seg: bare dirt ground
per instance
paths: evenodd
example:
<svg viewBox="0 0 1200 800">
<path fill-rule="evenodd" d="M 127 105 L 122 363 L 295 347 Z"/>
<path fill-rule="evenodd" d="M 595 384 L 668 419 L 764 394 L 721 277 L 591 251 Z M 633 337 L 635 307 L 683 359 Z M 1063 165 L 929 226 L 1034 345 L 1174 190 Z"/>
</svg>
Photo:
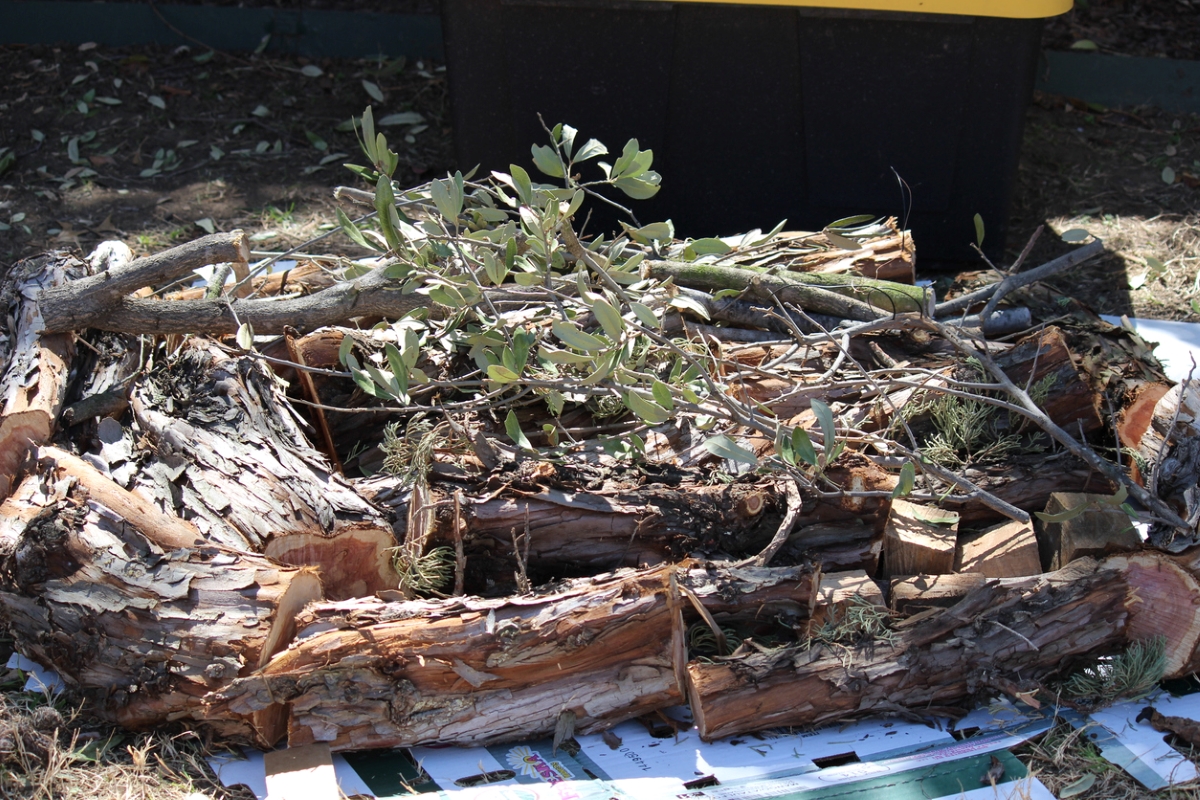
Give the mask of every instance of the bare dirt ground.
<svg viewBox="0 0 1200 800">
<path fill-rule="evenodd" d="M 438 64 L 399 61 L 319 60 L 217 54 L 201 49 L 0 46 L 0 268 L 44 250 L 68 248 L 87 252 L 103 239 L 121 239 L 140 256 L 213 230 L 247 229 L 262 253 L 279 252 L 333 228 L 333 186 L 356 181 L 341 163 L 359 159 L 359 147 L 346 122 L 370 103 L 377 117 L 407 114 L 385 130 L 402 160 L 396 176 L 404 184 L 418 184 L 460 166 L 454 163 L 444 73 Z M 1039 264 L 1068 248 L 1054 233 L 1083 226 L 1107 242 L 1111 255 L 1058 280 L 1059 287 L 1105 313 L 1200 321 L 1200 119 L 1146 108 L 1107 111 L 1061 97 L 1039 97 L 1027 113 L 1008 262 L 1040 224 L 1046 227 L 1028 263 Z M 70 705 L 20 693 L 21 674 L 0 674 L 0 798 L 130 797 L 175 800 L 188 797 L 246 798 L 247 793 L 220 788 L 201 764 L 206 743 L 183 731 L 113 736 L 73 714 Z M 1046 40 L 1063 49 L 1084 38 L 1108 52 L 1196 58 L 1200 2 L 1095 2 L 1052 24 Z M 1066 729 L 1025 750 L 1023 757 L 1057 790 L 1094 774 L 1087 797 L 1146 797 L 1129 778 Z M 319 245 L 323 253 L 347 246 L 337 234 Z M 1172 797 L 1200 797 L 1191 789 Z M 0 639 L 0 665 L 8 655 Z"/>
</svg>

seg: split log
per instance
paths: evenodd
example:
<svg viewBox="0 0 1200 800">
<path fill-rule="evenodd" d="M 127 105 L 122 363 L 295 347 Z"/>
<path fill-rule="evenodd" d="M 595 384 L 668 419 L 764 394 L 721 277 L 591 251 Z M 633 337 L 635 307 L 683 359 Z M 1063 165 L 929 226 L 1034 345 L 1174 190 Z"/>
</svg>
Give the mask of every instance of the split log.
<svg viewBox="0 0 1200 800">
<path fill-rule="evenodd" d="M 884 561 L 888 576 L 923 574 L 943 574 L 952 572 L 957 538 L 958 514 L 933 507 L 913 503 L 897 498 L 892 501 L 884 534 Z"/>
<path fill-rule="evenodd" d="M 52 254 L 16 263 L 7 274 L 0 295 L 0 307 L 6 310 L 6 324 L 0 332 L 0 500 L 8 496 L 14 485 L 21 463 L 32 449 L 49 442 L 56 427 L 66 393 L 68 372 L 74 352 L 74 333 L 42 335 L 44 323 L 38 296 L 48 289 L 85 274 L 88 266 L 73 257 Z"/>
<path fill-rule="evenodd" d="M 1044 514 L 1055 518 L 1040 525 L 1038 543 L 1043 569 L 1056 570 L 1081 557 L 1099 557 L 1117 552 L 1138 550 L 1143 542 L 1133 526 L 1133 520 L 1125 511 L 1113 504 L 1113 497 L 1063 492 L 1056 492 L 1050 495 Z"/>
<path fill-rule="evenodd" d="M 469 598 L 388 603 L 364 599 L 313 605 L 300 616 L 301 631 L 292 647 L 274 658 L 259 674 L 238 681 L 215 695 L 209 713 L 247 715 L 277 699 L 289 703 L 292 715 L 289 747 L 327 741 L 334 750 L 431 744 L 481 744 L 549 736 L 568 719 L 568 730 L 584 733 L 605 729 L 623 720 L 682 701 L 682 667 L 685 661 L 683 617 L 698 619 L 688 597 L 693 597 L 717 620 L 785 617 L 789 624 L 806 619 L 815 603 L 816 578 L 812 568 L 732 568 L 711 564 L 682 569 L 670 565 L 571 581 L 553 594 L 488 600 Z"/>
<path fill-rule="evenodd" d="M 334 473 L 326 459 L 304 438 L 288 402 L 270 374 L 253 359 L 228 355 L 215 346 L 197 341 L 186 346 L 171 364 L 146 378 L 131 400 L 138 425 L 153 445 L 155 455 L 141 470 L 142 489 L 171 509 L 191 519 L 210 541 L 238 550 L 261 553 L 280 563 L 318 568 L 331 598 L 362 596 L 399 585 L 390 550 L 398 544 L 389 521 Z"/>
<path fill-rule="evenodd" d="M 283 732 L 280 708 L 268 704 L 250 714 L 209 719 L 202 701 L 211 692 L 255 671 L 293 638 L 295 614 L 308 603 L 321 598 L 320 582 L 314 570 L 283 567 L 261 556 L 206 547 L 181 549 L 176 534 L 160 525 L 155 511 L 143 515 L 131 509 L 127 492 L 110 481 L 77 482 L 54 471 L 29 476 L 0 509 L 0 516 L 7 520 L 0 556 L 0 614 L 13 635 L 16 650 L 53 670 L 91 702 L 96 714 L 130 729 L 146 730 L 174 721 L 204 722 L 216 733 L 268 746 Z"/>
<path fill-rule="evenodd" d="M 954 565 L 954 572 L 975 572 L 990 578 L 1002 578 L 1031 576 L 1043 572 L 1038 546 L 1038 541 L 1032 524 L 1015 521 L 1008 521 L 971 535 L 960 534 Z"/>
<path fill-rule="evenodd" d="M 864 570 L 841 571 L 822 575 L 818 586 L 816 602 L 811 616 L 809 634 L 827 622 L 835 622 L 845 618 L 847 609 L 856 603 L 866 603 L 881 607 L 885 605 L 882 591 Z"/>
</svg>

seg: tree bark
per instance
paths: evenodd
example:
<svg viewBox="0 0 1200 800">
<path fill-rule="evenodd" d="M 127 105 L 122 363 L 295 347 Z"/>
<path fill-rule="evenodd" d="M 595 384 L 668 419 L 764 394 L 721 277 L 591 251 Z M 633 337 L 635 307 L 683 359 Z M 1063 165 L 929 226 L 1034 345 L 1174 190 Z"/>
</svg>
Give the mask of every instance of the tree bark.
<svg viewBox="0 0 1200 800">
<path fill-rule="evenodd" d="M 208 547 L 179 549 L 174 534 L 158 526 L 153 515 L 126 515 L 129 494 L 112 483 L 63 481 L 53 469 L 43 475 L 30 475 L 0 509 L 0 518 L 7 520 L 0 550 L 0 615 L 13 633 L 15 649 L 57 672 L 69 685 L 91 700 L 95 713 L 125 727 L 142 730 L 179 720 L 208 724 L 216 733 L 270 746 L 283 732 L 281 709 L 269 703 L 249 714 L 210 718 L 204 709 L 206 695 L 263 666 L 272 654 L 288 644 L 294 634 L 294 617 L 302 606 L 321 597 L 320 582 L 314 570 L 283 567 L 261 556 Z"/>
<path fill-rule="evenodd" d="M 7 497 L 14 486 L 21 464 L 31 450 L 49 441 L 55 429 L 66 394 L 68 373 L 74 354 L 74 333 L 40 334 L 44 325 L 41 304 L 34 298 L 74 277 L 84 274 L 87 266 L 73 257 L 49 255 L 16 263 L 6 276 L 0 294 L 0 307 L 6 308 L 6 329 L 0 332 L 0 501 Z"/>
<path fill-rule="evenodd" d="M 293 647 L 273 659 L 258 675 L 239 681 L 217 694 L 211 712 L 246 715 L 273 699 L 289 702 L 292 712 L 289 746 L 327 741 L 334 750 L 438 744 L 474 745 L 551 735 L 565 714 L 573 720 L 573 731 L 585 734 L 681 701 L 685 620 L 697 620 L 692 597 L 721 625 L 733 620 L 784 618 L 797 626 L 809 617 L 816 599 L 817 575 L 812 568 L 734 568 L 711 564 L 685 568 L 663 566 L 571 581 L 553 594 L 488 600 L 470 598 L 386 603 L 365 599 L 311 606 L 301 617 L 301 633 Z"/>
<path fill-rule="evenodd" d="M 228 356 L 216 347 L 193 342 L 170 365 L 149 378 L 132 396 L 135 419 L 154 448 L 154 456 L 140 471 L 143 489 L 165 506 L 191 519 L 210 541 L 238 550 L 261 553 L 283 564 L 318 567 L 329 596 L 337 599 L 370 594 L 399 585 L 390 550 L 398 544 L 386 517 L 335 474 L 326 459 L 310 445 L 296 424 L 294 412 L 269 374 L 253 359 Z"/>
<path fill-rule="evenodd" d="M 688 667 L 688 691 L 693 714 L 701 736 L 708 740 L 769 727 L 818 725 L 878 712 L 932 713 L 961 704 L 977 691 L 1015 685 L 1036 687 L 1086 658 L 1116 650 L 1127 642 L 1129 586 L 1124 572 L 1084 559 L 1061 571 L 1031 578 L 989 581 L 952 607 L 897 630 L 891 642 L 800 645 L 718 659 L 716 663 L 692 662 Z"/>
</svg>

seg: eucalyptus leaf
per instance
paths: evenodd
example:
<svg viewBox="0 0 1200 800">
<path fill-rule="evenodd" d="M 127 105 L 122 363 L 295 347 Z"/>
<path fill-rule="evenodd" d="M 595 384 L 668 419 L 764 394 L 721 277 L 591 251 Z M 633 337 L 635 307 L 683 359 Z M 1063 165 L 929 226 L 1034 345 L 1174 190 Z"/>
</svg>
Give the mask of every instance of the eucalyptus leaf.
<svg viewBox="0 0 1200 800">
<path fill-rule="evenodd" d="M 239 326 L 236 336 L 236 340 L 239 347 L 244 350 L 249 351 L 253 349 L 253 343 L 254 335 L 252 326 L 248 321 Z"/>
<path fill-rule="evenodd" d="M 488 378 L 496 383 L 505 384 L 511 383 L 517 381 L 520 377 L 517 373 L 506 367 L 501 365 L 489 365 L 487 369 Z"/>
<path fill-rule="evenodd" d="M 915 477 L 915 468 L 913 462 L 907 460 L 902 467 L 900 473 L 897 484 L 892 493 L 892 498 L 904 497 L 911 493 L 914 487 Z"/>
<path fill-rule="evenodd" d="M 593 138 L 588 140 L 574 155 L 573 160 L 576 163 L 585 161 L 598 156 L 605 155 L 609 152 L 604 144 Z"/>
<path fill-rule="evenodd" d="M 521 429 L 519 422 L 514 411 L 510 409 L 505 420 L 505 429 L 508 436 L 520 449 L 530 451 L 534 449 Z"/>
<path fill-rule="evenodd" d="M 366 249 L 377 251 L 380 249 L 363 235 L 362 231 L 357 228 L 341 208 L 336 208 L 336 216 L 339 224 L 345 234 L 356 244 Z"/>
<path fill-rule="evenodd" d="M 981 214 L 976 213 L 973 218 L 974 225 L 976 236 L 976 245 L 981 248 L 985 235 L 985 226 Z"/>
<path fill-rule="evenodd" d="M 821 400 L 813 399 L 810 404 L 821 428 L 824 441 L 824 450 L 826 457 L 826 464 L 830 463 L 836 437 L 836 430 L 834 417 L 831 408 Z"/>
<path fill-rule="evenodd" d="M 635 391 L 630 391 L 625 396 L 625 403 L 630 410 L 644 422 L 651 425 L 658 425 L 667 421 L 671 416 L 670 412 L 657 403 L 645 398 Z"/>
<path fill-rule="evenodd" d="M 797 427 L 792 431 L 791 442 L 791 446 L 792 450 L 799 459 L 810 465 L 815 466 L 819 463 L 815 449 L 807 432 L 803 428 Z"/>
<path fill-rule="evenodd" d="M 738 444 L 725 434 L 719 434 L 706 440 L 703 445 L 709 452 L 721 458 L 747 464 L 756 467 L 759 463 L 756 454 Z"/>
<path fill-rule="evenodd" d="M 384 96 L 379 86 L 374 82 L 363 79 L 361 82 L 363 88 L 370 97 L 377 102 L 384 102 Z"/>
<path fill-rule="evenodd" d="M 555 320 L 552 324 L 552 330 L 556 337 L 565 344 L 576 349 L 591 352 L 599 351 L 605 349 L 610 343 L 581 330 L 572 323 L 564 320 Z"/>
<path fill-rule="evenodd" d="M 532 145 L 531 150 L 534 162 L 541 172 L 551 177 L 562 178 L 565 174 L 557 153 L 553 148 L 545 145 Z"/>
<path fill-rule="evenodd" d="M 1083 242 L 1092 236 L 1087 230 L 1080 228 L 1072 228 L 1062 233 L 1060 237 L 1062 241 L 1073 244 Z"/>
<path fill-rule="evenodd" d="M 659 319 L 652 309 L 645 305 L 639 302 L 631 302 L 630 307 L 638 319 L 644 326 L 657 329 L 661 324 Z"/>
<path fill-rule="evenodd" d="M 614 340 L 619 339 L 625 329 L 625 323 L 621 316 L 620 312 L 605 300 L 598 297 L 592 304 L 592 311 L 608 336 Z"/>
</svg>

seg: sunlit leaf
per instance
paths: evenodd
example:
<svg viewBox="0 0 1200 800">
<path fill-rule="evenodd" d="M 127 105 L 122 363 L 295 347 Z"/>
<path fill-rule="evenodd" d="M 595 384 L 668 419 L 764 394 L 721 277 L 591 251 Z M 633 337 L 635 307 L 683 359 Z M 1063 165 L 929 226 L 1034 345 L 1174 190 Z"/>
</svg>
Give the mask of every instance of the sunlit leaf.
<svg viewBox="0 0 1200 800">
<path fill-rule="evenodd" d="M 519 380 L 520 376 L 512 370 L 504 366 L 492 364 L 488 366 L 487 370 L 488 378 L 493 381 L 503 384 L 507 384 Z"/>
<path fill-rule="evenodd" d="M 564 320 L 555 320 L 552 325 L 552 330 L 557 338 L 569 346 L 579 350 L 592 352 L 602 350 L 607 347 L 609 343 L 581 330 L 573 324 Z"/>
<path fill-rule="evenodd" d="M 915 477 L 915 467 L 912 461 L 906 461 L 902 467 L 900 473 L 897 484 L 892 493 L 892 498 L 897 498 L 906 496 L 911 493 L 914 487 Z"/>
<path fill-rule="evenodd" d="M 658 425 L 670 419 L 671 415 L 669 411 L 658 404 L 645 398 L 635 391 L 629 391 L 625 397 L 625 403 L 630 410 L 644 422 L 651 425 Z"/>
<path fill-rule="evenodd" d="M 724 434 L 719 434 L 706 440 L 703 445 L 709 452 L 721 458 L 747 464 L 756 467 L 759 463 L 756 454 L 738 444 Z"/>
<path fill-rule="evenodd" d="M 614 340 L 619 339 L 625 328 L 625 323 L 620 314 L 612 305 L 602 298 L 597 298 L 592 304 L 592 311 L 608 336 Z"/>
<path fill-rule="evenodd" d="M 834 418 L 831 408 L 821 400 L 813 399 L 810 404 L 821 428 L 824 441 L 824 449 L 827 465 L 831 460 L 831 455 L 835 444 L 836 430 Z"/>
<path fill-rule="evenodd" d="M 817 454 L 809 436 L 803 428 L 797 427 L 792 431 L 791 442 L 791 447 L 796 456 L 801 460 L 810 465 L 815 466 L 818 464 Z"/>
<path fill-rule="evenodd" d="M 532 145 L 531 150 L 535 166 L 543 173 L 552 177 L 561 178 L 565 175 L 557 154 L 552 147 L 545 145 Z"/>
<path fill-rule="evenodd" d="M 236 336 L 237 343 L 240 348 L 248 351 L 253 349 L 253 343 L 254 335 L 252 325 L 248 322 L 244 322 L 239 327 Z"/>
<path fill-rule="evenodd" d="M 505 420 L 505 429 L 508 436 L 520 449 L 527 450 L 533 450 L 532 446 L 520 427 L 519 422 L 514 411 L 510 409 Z"/>
</svg>

